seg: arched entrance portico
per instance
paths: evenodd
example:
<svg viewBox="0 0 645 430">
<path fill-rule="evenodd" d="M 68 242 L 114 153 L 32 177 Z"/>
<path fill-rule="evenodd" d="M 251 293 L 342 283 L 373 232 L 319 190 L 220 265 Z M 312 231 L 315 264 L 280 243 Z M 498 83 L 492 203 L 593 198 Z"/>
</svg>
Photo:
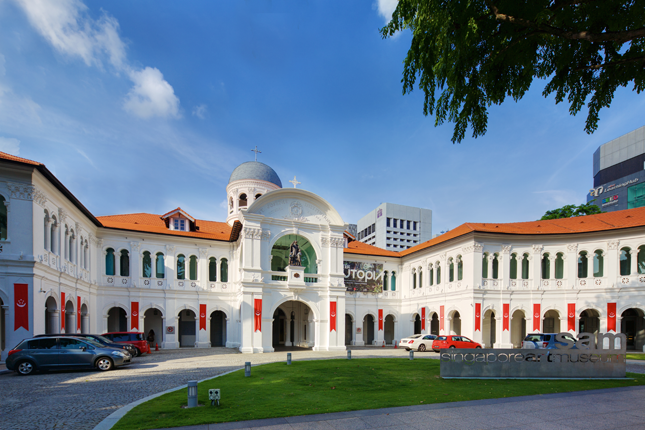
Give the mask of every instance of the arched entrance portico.
<svg viewBox="0 0 645 430">
<path fill-rule="evenodd" d="M 645 343 L 645 329 L 644 312 L 636 308 L 631 308 L 624 311 L 621 316 L 621 333 L 625 334 L 627 338 L 627 349 L 642 351 L 643 346 Z"/>
<path fill-rule="evenodd" d="M 460 315 L 458 311 L 454 311 L 449 319 L 450 319 L 450 334 L 453 335 L 461 335 L 461 322 Z"/>
<path fill-rule="evenodd" d="M 213 311 L 210 316 L 210 341 L 211 347 L 221 347 L 226 346 L 227 338 L 227 325 L 226 316 L 223 311 Z"/>
<path fill-rule="evenodd" d="M 0 297 L 0 356 L 2 355 L 1 352 L 6 349 L 6 311 L 4 307 L 4 301 Z"/>
<path fill-rule="evenodd" d="M 90 329 L 89 312 L 87 304 L 82 304 L 81 309 L 81 333 L 86 334 L 90 333 Z"/>
<path fill-rule="evenodd" d="M 196 334 L 197 332 L 196 327 L 197 323 L 196 314 L 190 309 L 186 309 L 179 312 L 178 329 L 180 347 L 194 347 L 196 342 Z"/>
<path fill-rule="evenodd" d="M 523 340 L 526 336 L 526 323 L 525 314 L 523 310 L 517 310 L 513 312 L 511 319 L 511 341 L 514 348 L 520 348 Z"/>
<path fill-rule="evenodd" d="M 352 316 L 349 314 L 345 314 L 345 345 L 353 345 L 354 322 Z"/>
<path fill-rule="evenodd" d="M 384 324 L 384 340 L 387 345 L 392 344 L 394 339 L 395 329 L 395 324 L 394 315 L 389 314 L 385 317 Z"/>
<path fill-rule="evenodd" d="M 163 341 L 163 314 L 161 310 L 154 308 L 149 308 L 144 313 L 144 335 L 147 340 L 151 330 L 153 331 L 154 339 L 152 342 L 151 347 L 153 350 L 155 348 L 155 344 L 161 345 Z"/>
<path fill-rule="evenodd" d="M 288 301 L 279 305 L 275 310 L 273 314 L 272 333 L 272 344 L 273 348 L 292 347 L 313 348 L 316 342 L 315 335 L 315 329 L 314 314 L 310 307 L 303 302 L 297 301 Z"/>
<path fill-rule="evenodd" d="M 436 312 L 433 312 L 431 317 L 430 324 L 430 333 L 437 336 L 440 334 L 439 331 L 440 326 L 439 324 L 439 320 L 438 316 Z"/>
<path fill-rule="evenodd" d="M 543 321 L 543 333 L 560 333 L 560 316 L 558 311 L 553 309 L 548 311 L 544 314 Z"/>
<path fill-rule="evenodd" d="M 367 313 L 363 320 L 363 333 L 365 345 L 373 345 L 374 341 L 374 325 L 375 319 L 373 315 Z"/>
<path fill-rule="evenodd" d="M 76 315 L 74 309 L 74 305 L 70 299 L 65 306 L 65 333 L 77 333 L 76 319 Z"/>
<path fill-rule="evenodd" d="M 414 334 L 421 334 L 421 319 L 419 315 L 420 314 L 414 314 L 414 329 L 413 327 Z"/>
<path fill-rule="evenodd" d="M 485 312 L 483 322 L 483 333 L 482 331 L 484 347 L 487 348 L 493 348 L 493 346 L 496 341 L 496 320 L 494 311 L 489 309 Z"/>
<path fill-rule="evenodd" d="M 600 318 L 599 314 L 596 310 L 590 309 L 586 309 L 580 313 L 579 326 L 579 333 L 590 333 L 597 334 L 599 330 L 600 326 Z"/>
<path fill-rule="evenodd" d="M 127 315 L 125 310 L 120 307 L 113 307 L 108 311 L 107 326 L 107 332 L 124 332 L 128 331 Z"/>
<path fill-rule="evenodd" d="M 47 298 L 45 305 L 45 334 L 58 334 L 60 326 L 59 311 L 57 303 L 54 297 L 51 296 Z"/>
</svg>

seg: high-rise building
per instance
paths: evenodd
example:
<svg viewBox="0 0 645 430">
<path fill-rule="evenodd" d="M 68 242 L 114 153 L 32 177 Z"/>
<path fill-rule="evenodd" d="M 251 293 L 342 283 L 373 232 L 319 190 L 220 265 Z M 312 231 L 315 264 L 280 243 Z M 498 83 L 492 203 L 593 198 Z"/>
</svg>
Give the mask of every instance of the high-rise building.
<svg viewBox="0 0 645 430">
<path fill-rule="evenodd" d="M 389 203 L 383 203 L 358 221 L 357 230 L 357 240 L 385 249 L 397 251 L 410 248 L 432 238 L 432 210 Z"/>
<path fill-rule="evenodd" d="M 645 125 L 635 130 L 600 146 L 593 154 L 593 168 L 594 184 L 587 197 L 587 202 L 596 204 L 604 212 L 635 208 L 645 206 Z"/>
</svg>

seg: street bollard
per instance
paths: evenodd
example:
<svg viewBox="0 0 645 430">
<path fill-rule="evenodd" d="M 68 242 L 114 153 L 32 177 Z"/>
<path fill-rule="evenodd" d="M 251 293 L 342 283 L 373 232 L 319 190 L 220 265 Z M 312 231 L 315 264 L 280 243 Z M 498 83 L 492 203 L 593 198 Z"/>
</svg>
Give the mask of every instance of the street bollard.
<svg viewBox="0 0 645 430">
<path fill-rule="evenodd" d="M 409 354 L 409 359 L 412 360 L 414 359 L 414 351 L 411 350 Z"/>
<path fill-rule="evenodd" d="M 187 408 L 190 408 L 197 407 L 197 381 L 195 380 L 191 380 L 193 381 L 188 381 L 188 399 Z"/>
<path fill-rule="evenodd" d="M 348 350 L 347 353 L 347 359 L 351 359 L 351 350 Z"/>
<path fill-rule="evenodd" d="M 292 358 L 292 354 L 291 353 L 287 353 L 287 365 L 291 365 Z"/>
<path fill-rule="evenodd" d="M 245 377 L 250 377 L 251 375 L 251 362 L 245 362 Z"/>
</svg>

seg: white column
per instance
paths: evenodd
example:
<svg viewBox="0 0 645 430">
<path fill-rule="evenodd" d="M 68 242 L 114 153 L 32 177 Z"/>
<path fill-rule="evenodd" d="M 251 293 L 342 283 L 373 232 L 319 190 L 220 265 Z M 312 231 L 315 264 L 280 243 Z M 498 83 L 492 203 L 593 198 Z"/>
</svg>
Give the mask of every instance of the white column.
<svg viewBox="0 0 645 430">
<path fill-rule="evenodd" d="M 638 253 L 638 249 L 631 249 L 630 251 L 631 265 L 630 269 L 631 275 L 637 275 L 638 271 L 637 270 L 637 265 L 638 261 L 637 257 Z"/>
</svg>

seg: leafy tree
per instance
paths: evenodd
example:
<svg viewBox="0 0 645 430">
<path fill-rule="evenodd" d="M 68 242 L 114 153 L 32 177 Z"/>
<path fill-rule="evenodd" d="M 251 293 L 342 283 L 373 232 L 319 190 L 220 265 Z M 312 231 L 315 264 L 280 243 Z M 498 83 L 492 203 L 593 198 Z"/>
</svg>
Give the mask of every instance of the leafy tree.
<svg viewBox="0 0 645 430">
<path fill-rule="evenodd" d="M 597 129 L 600 108 L 610 106 L 616 89 L 633 83 L 633 89 L 639 93 L 645 89 L 645 0 L 399 0 L 390 22 L 380 30 L 384 39 L 409 28 L 414 36 L 405 60 L 402 81 L 404 94 L 411 92 L 418 78 L 418 87 L 425 92 L 424 115 L 436 114 L 435 127 L 447 119 L 455 124 L 452 142 L 461 142 L 468 126 L 472 126 L 474 138 L 486 133 L 489 106 L 501 104 L 510 95 L 516 102 L 523 97 L 535 78 L 549 80 L 542 95 L 555 94 L 556 103 L 568 100 L 570 114 L 575 115 L 587 104 L 589 109 L 584 131 L 590 134 Z"/>
<path fill-rule="evenodd" d="M 582 204 L 578 206 L 574 205 L 566 205 L 561 208 L 547 211 L 541 220 L 545 220 L 565 218 L 588 215 L 597 214 L 601 213 L 601 209 L 597 205 L 590 203 Z"/>
</svg>

